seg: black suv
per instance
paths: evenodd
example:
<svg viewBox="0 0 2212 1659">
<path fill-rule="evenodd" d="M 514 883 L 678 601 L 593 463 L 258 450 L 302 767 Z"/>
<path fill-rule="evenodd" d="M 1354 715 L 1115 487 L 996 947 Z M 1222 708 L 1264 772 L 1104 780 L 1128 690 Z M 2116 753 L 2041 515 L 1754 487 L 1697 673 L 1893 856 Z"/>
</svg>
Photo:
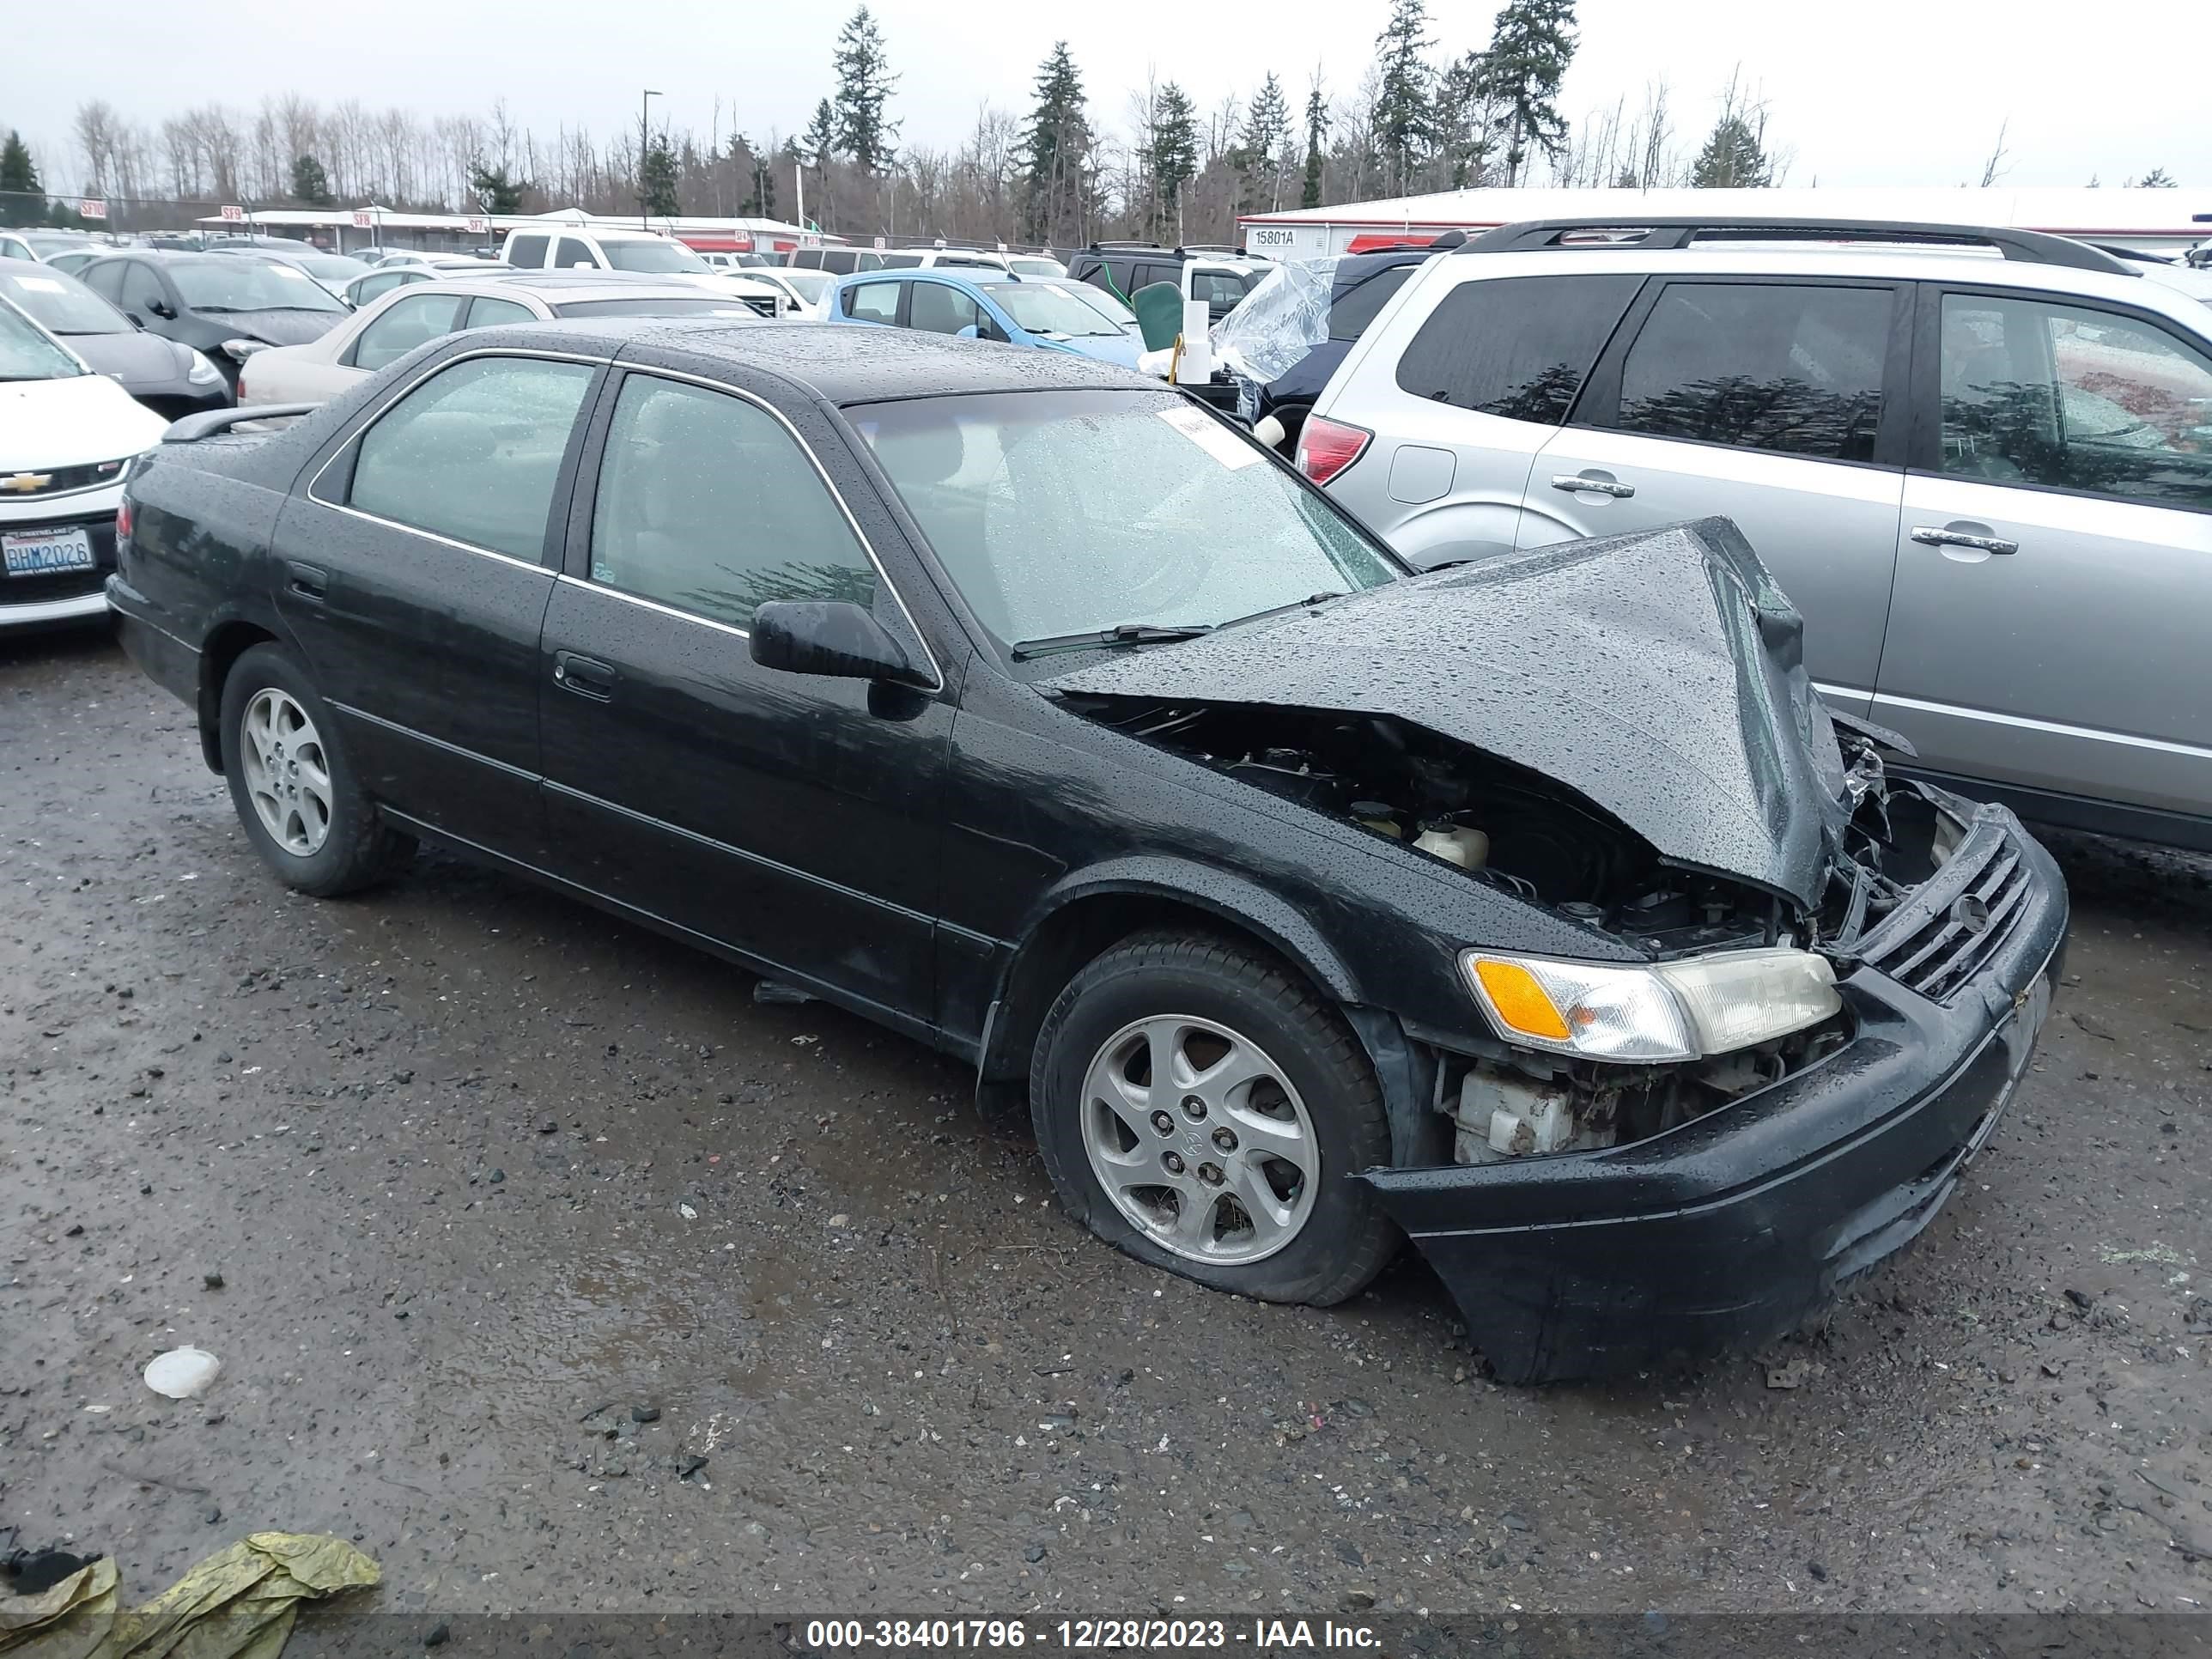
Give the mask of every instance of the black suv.
<svg viewBox="0 0 2212 1659">
<path fill-rule="evenodd" d="M 1266 272 L 1266 263 L 1224 248 L 1168 247 L 1147 242 L 1109 242 L 1092 245 L 1071 255 L 1067 260 L 1069 277 L 1106 289 L 1127 301 L 1140 289 L 1164 282 L 1176 286 L 1186 298 L 1206 300 L 1213 319 L 1218 321 L 1245 296 Z"/>
</svg>

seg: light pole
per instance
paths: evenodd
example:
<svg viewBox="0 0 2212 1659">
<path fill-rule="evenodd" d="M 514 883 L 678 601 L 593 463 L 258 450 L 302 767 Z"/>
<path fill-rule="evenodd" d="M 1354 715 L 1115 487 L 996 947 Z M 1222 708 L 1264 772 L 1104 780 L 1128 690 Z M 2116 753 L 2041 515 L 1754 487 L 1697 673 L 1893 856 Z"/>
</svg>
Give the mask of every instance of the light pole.
<svg viewBox="0 0 2212 1659">
<path fill-rule="evenodd" d="M 647 228 L 647 204 L 646 185 L 646 161 L 648 142 L 648 109 L 650 98 L 664 95 L 656 89 L 642 89 L 641 99 L 641 141 L 638 178 L 639 185 L 641 228 Z"/>
</svg>

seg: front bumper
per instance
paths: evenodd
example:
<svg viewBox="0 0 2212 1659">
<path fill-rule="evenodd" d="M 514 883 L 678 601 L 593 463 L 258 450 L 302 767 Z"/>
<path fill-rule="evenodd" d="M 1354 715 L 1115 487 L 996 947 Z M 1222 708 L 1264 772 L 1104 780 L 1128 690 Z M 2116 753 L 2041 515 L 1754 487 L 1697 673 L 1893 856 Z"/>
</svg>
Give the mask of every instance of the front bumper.
<svg viewBox="0 0 2212 1659">
<path fill-rule="evenodd" d="M 120 482 L 99 489 L 56 496 L 45 502 L 35 498 L 10 502 L 0 513 L 0 531 L 13 532 L 52 526 L 86 529 L 94 556 L 91 568 L 23 577 L 0 574 L 0 633 L 38 630 L 95 622 L 108 616 L 106 581 L 116 567 L 114 520 L 123 489 Z"/>
<path fill-rule="evenodd" d="M 1505 1382 L 1527 1382 L 1602 1376 L 1761 1343 L 1785 1332 L 1922 1231 L 1954 1189 L 2026 1069 L 2059 966 L 2069 910 L 2062 878 L 2050 857 L 2002 808 L 1984 807 L 1957 859 L 1922 890 L 1943 903 L 1996 837 L 2026 877 L 2001 942 L 1978 955 L 1974 973 L 1937 1000 L 1863 963 L 1844 975 L 1838 987 L 1856 1029 L 1851 1042 L 1813 1066 L 1678 1128 L 1626 1146 L 1524 1161 L 1366 1173 L 1364 1177 L 1451 1290 L 1474 1341 Z"/>
</svg>

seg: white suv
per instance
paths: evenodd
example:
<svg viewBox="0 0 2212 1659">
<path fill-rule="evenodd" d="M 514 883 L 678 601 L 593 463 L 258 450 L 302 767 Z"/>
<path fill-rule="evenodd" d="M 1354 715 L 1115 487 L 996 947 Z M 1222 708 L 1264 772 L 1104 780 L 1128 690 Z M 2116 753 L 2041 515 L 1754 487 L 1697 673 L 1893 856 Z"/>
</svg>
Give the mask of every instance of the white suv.
<svg viewBox="0 0 2212 1659">
<path fill-rule="evenodd" d="M 1420 268 L 1352 348 L 1299 434 L 1300 468 L 1419 566 L 1523 552 L 1547 544 L 1717 514 L 1735 520 L 1808 620 L 1806 664 L 1832 705 L 1899 730 L 1918 748 L 1918 767 L 2046 821 L 2212 849 L 2212 665 L 2202 622 L 2212 607 L 2212 309 L 2129 261 L 2058 236 L 1958 227 L 1650 221 L 1547 222 L 1490 231 Z"/>
</svg>

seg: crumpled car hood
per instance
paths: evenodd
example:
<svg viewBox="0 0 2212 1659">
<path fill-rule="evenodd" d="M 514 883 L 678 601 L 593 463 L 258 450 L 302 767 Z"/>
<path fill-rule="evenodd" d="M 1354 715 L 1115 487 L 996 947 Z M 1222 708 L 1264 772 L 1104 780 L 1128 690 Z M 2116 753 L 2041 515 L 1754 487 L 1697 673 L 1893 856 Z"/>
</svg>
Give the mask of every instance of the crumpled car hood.
<svg viewBox="0 0 2212 1659">
<path fill-rule="evenodd" d="M 1572 788 L 1642 836 L 1669 862 L 1738 878 L 1814 908 L 1846 819 L 1843 761 L 1829 718 L 1802 664 L 1802 621 L 1733 523 L 1718 517 L 1631 535 L 1562 544 L 1388 585 L 1314 611 L 1300 610 L 1183 642 L 1135 650 L 1042 683 L 1065 691 L 1389 715 L 1517 763 Z"/>
</svg>

